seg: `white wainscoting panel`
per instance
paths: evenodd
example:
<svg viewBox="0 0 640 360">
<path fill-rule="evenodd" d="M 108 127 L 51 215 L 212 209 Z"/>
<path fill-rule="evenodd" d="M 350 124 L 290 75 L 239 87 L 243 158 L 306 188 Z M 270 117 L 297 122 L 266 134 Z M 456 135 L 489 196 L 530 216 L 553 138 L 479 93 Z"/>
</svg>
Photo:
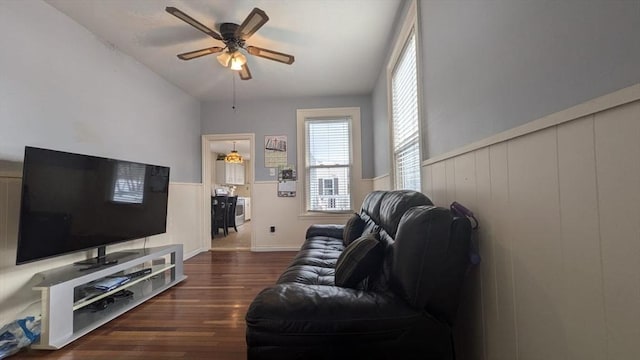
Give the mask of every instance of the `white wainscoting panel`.
<svg viewBox="0 0 640 360">
<path fill-rule="evenodd" d="M 32 286 L 39 280 L 33 276 L 38 272 L 67 264 L 94 256 L 93 251 L 86 251 L 52 258 L 16 266 L 15 262 L 16 254 L 20 203 L 21 181 L 20 177 L 0 177 L 0 324 L 4 324 L 22 316 L 39 314 L 39 293 L 32 290 Z M 146 242 L 147 247 L 154 247 L 174 243 L 180 243 L 184 244 L 185 259 L 201 251 L 201 203 L 201 184 L 191 184 L 171 183 L 168 207 L 167 233 L 149 237 Z M 143 238 L 108 247 L 108 252 L 112 252 L 135 248 L 142 248 L 146 244 Z"/>
<path fill-rule="evenodd" d="M 385 174 L 374 178 L 373 181 L 373 186 L 372 190 L 391 190 L 392 188 L 391 181 L 391 177 L 389 174 Z"/>
<path fill-rule="evenodd" d="M 640 359 L 640 175 L 640 101 L 620 107 L 595 115 L 595 139 L 600 229 L 600 238 L 606 326 L 607 332 L 607 354 L 610 359 Z"/>
<path fill-rule="evenodd" d="M 298 197 L 277 197 L 277 181 L 261 181 L 254 184 L 254 199 L 252 205 L 253 240 L 252 251 L 297 251 L 304 242 L 305 234 L 308 227 L 314 224 L 345 224 L 351 214 L 306 216 L 301 216 L 300 201 Z M 362 179 L 352 186 L 354 193 L 354 210 L 359 210 L 365 197 L 373 188 L 373 181 L 369 179 Z M 269 232 L 270 226 L 276 226 L 275 234 Z"/>
<path fill-rule="evenodd" d="M 303 242 L 306 229 L 306 222 L 298 220 L 299 212 L 299 202 L 297 197 L 277 197 L 277 182 L 272 181 L 268 182 L 254 182 L 252 205 L 252 219 L 251 219 L 253 231 L 252 242 L 252 250 L 257 251 L 298 251 Z M 270 226 L 275 226 L 275 233 L 270 233 Z"/>
<path fill-rule="evenodd" d="M 467 322 L 460 322 L 460 326 L 455 329 L 457 337 L 462 339 L 459 344 L 466 344 L 456 348 L 456 355 L 463 359 L 469 358 L 476 354 L 484 354 L 483 331 L 483 326 L 478 326 L 484 324 L 482 309 L 482 296 L 479 301 L 471 297 L 464 296 L 461 300 L 460 310 L 459 314 L 460 318 L 469 319 Z M 474 153 L 467 153 L 453 159 L 447 160 L 447 182 L 448 194 L 447 199 L 452 201 L 459 197 L 466 199 L 464 205 L 470 208 L 476 208 L 477 200 L 476 160 Z M 479 294 L 482 290 L 482 280 L 480 276 L 480 269 L 474 267 L 468 274 L 467 280 L 463 293 Z"/>
<path fill-rule="evenodd" d="M 640 205 L 640 91 L 633 101 L 622 104 L 612 95 L 611 108 L 603 108 L 601 101 L 597 112 L 586 114 L 580 106 L 562 114 L 580 114 L 575 119 L 562 119 L 554 126 L 543 126 L 538 130 L 447 157 L 425 162 L 423 190 L 440 206 L 448 206 L 454 199 L 471 208 L 481 222 L 477 234 L 483 263 L 467 277 L 455 332 L 457 353 L 461 359 L 505 360 L 564 359 L 640 359 Z"/>
<path fill-rule="evenodd" d="M 203 214 L 202 201 L 203 185 L 199 183 L 172 183 L 170 184 L 167 232 L 171 244 L 183 244 L 183 250 L 185 259 L 189 258 L 201 252 L 209 249 L 209 243 L 205 249 L 202 244 L 203 232 Z"/>
<path fill-rule="evenodd" d="M 421 186 L 424 194 L 425 193 L 433 202 L 433 180 L 432 167 L 426 166 L 428 167 L 423 167 L 421 173 Z"/>
<path fill-rule="evenodd" d="M 565 358 L 564 339 L 565 332 L 561 327 L 560 319 L 565 312 L 563 293 L 563 285 L 558 274 L 562 274 L 562 247 L 560 241 L 557 152 L 556 145 L 556 128 L 549 128 L 508 142 L 509 195 L 510 223 L 514 230 L 512 251 L 515 286 L 516 316 L 518 320 L 519 350 L 518 358 L 522 360 L 535 359 Z"/>
<path fill-rule="evenodd" d="M 479 203 L 477 209 L 473 209 L 482 221 L 478 232 L 478 241 L 483 261 L 480 266 L 494 267 L 494 272 L 482 272 L 490 277 L 484 279 L 483 284 L 489 284 L 492 280 L 495 285 L 495 293 L 490 293 L 491 288 L 483 293 L 495 296 L 495 313 L 491 311 L 494 302 L 489 300 L 483 302 L 490 309 L 485 311 L 486 324 L 485 329 L 487 348 L 486 359 L 517 359 L 518 340 L 515 297 L 515 280 L 513 274 L 512 238 L 515 231 L 509 220 L 509 198 L 508 151 L 506 142 L 493 145 L 489 147 L 490 195 L 479 193 L 479 197 L 490 198 L 490 203 Z M 489 258 L 493 258 L 493 266 L 487 265 Z M 463 204 L 465 199 L 459 199 Z M 487 191 L 486 185 L 482 188 Z"/>
<path fill-rule="evenodd" d="M 567 359 L 590 359 L 597 360 L 606 358 L 606 327 L 603 296 L 594 296 L 594 294 L 603 294 L 602 283 L 602 263 L 600 255 L 599 217 L 594 135 L 594 116 L 592 115 L 558 126 L 558 157 L 561 235 L 562 253 L 564 257 L 563 281 L 567 307 L 561 328 L 566 329 L 566 337 Z"/>
<path fill-rule="evenodd" d="M 447 193 L 446 160 L 441 162 L 437 163 L 430 167 L 431 177 L 432 182 L 431 189 L 430 198 L 434 204 L 448 204 Z M 429 171 L 422 171 L 422 173 L 426 173 Z M 425 187 L 424 182 L 421 187 Z M 425 186 L 428 188 L 430 186 Z"/>
</svg>

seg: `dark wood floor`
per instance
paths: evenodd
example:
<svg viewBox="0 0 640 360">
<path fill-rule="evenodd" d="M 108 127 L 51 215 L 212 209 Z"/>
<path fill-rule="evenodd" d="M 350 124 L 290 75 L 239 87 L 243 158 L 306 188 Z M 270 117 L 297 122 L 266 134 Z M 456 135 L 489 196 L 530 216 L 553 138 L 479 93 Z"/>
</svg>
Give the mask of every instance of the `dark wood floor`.
<svg viewBox="0 0 640 360">
<path fill-rule="evenodd" d="M 245 314 L 249 304 L 258 292 L 265 287 L 273 284 L 293 258 L 293 252 L 205 252 L 186 261 L 184 270 L 188 278 L 180 284 L 88 334 L 60 350 L 54 351 L 26 350 L 15 355 L 9 359 L 41 358 L 70 360 L 75 359 L 189 359 L 246 359 L 245 328 Z"/>
</svg>

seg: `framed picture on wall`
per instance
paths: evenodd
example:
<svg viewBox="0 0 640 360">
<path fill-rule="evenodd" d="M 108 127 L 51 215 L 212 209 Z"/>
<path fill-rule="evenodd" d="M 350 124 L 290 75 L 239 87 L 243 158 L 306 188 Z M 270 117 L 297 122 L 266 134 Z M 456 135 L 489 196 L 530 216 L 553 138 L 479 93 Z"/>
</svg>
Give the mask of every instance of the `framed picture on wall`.
<svg viewBox="0 0 640 360">
<path fill-rule="evenodd" d="M 287 135 L 265 135 L 265 167 L 270 168 L 275 168 L 287 165 Z"/>
</svg>

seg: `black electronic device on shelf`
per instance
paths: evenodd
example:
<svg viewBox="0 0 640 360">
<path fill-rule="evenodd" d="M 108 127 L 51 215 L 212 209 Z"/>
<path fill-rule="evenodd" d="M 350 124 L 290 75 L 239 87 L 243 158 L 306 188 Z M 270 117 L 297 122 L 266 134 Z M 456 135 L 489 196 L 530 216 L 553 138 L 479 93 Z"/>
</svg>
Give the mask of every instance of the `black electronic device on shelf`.
<svg viewBox="0 0 640 360">
<path fill-rule="evenodd" d="M 168 167 L 100 157 L 32 147 L 26 147 L 23 168 L 21 203 L 16 264 L 20 264 L 83 250 L 98 248 L 98 257 L 80 263 L 91 268 L 117 262 L 117 256 L 106 255 L 106 245 L 137 239 L 166 232 L 167 206 L 170 171 Z"/>
<path fill-rule="evenodd" d="M 116 275 L 108 276 L 112 278 L 119 277 L 126 277 L 131 280 L 151 273 L 152 272 L 152 268 L 145 268 L 143 269 L 125 274 Z"/>
</svg>

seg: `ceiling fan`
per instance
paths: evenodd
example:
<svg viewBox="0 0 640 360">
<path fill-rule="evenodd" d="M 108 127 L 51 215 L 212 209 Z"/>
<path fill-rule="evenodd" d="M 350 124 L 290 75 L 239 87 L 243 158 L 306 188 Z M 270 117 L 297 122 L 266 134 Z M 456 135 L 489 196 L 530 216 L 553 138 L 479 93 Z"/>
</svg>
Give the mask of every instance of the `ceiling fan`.
<svg viewBox="0 0 640 360">
<path fill-rule="evenodd" d="M 189 60 L 215 53 L 222 53 L 216 57 L 222 66 L 228 67 L 239 72 L 239 75 L 242 80 L 248 80 L 252 78 L 247 62 L 246 56 L 240 52 L 241 49 L 252 55 L 291 65 L 295 59 L 292 55 L 254 46 L 246 46 L 245 42 L 270 19 L 265 12 L 258 8 L 254 8 L 244 21 L 239 25 L 232 23 L 221 23 L 219 27 L 220 33 L 213 30 L 199 22 L 180 10 L 174 7 L 166 7 L 166 11 L 176 17 L 215 39 L 224 42 L 224 47 L 216 46 L 179 54 L 176 56 L 183 60 Z"/>
</svg>

